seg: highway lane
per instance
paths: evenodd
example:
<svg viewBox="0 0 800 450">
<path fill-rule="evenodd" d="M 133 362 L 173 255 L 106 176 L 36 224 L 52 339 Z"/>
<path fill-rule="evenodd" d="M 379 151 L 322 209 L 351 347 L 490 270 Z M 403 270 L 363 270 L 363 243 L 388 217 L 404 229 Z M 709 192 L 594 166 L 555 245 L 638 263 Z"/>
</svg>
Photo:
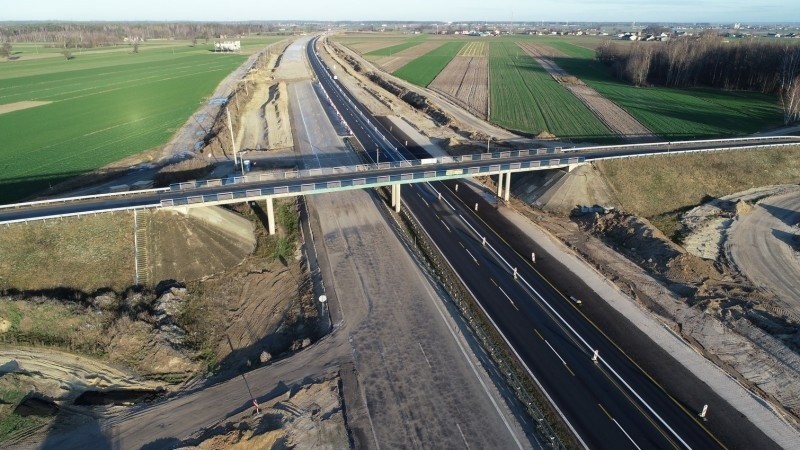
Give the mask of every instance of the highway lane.
<svg viewBox="0 0 800 450">
<path fill-rule="evenodd" d="M 583 317 L 572 303 L 558 292 L 515 252 L 491 232 L 487 232 L 487 245 L 475 231 L 484 227 L 471 216 L 471 205 L 464 205 L 453 198 L 440 182 L 434 187 L 443 193 L 443 200 L 439 200 L 439 194 L 423 187 L 406 190 L 405 203 L 420 221 L 473 293 L 582 439 L 591 448 L 714 448 L 720 446 L 695 420 L 691 411 L 685 411 L 677 404 Z M 601 362 L 592 363 L 593 349 L 599 349 Z M 504 261 L 518 268 L 519 279 L 514 280 L 512 269 Z"/>
<path fill-rule="evenodd" d="M 593 448 L 716 448 L 721 446 L 693 416 L 694 412 L 685 410 L 623 354 L 581 315 L 577 309 L 502 241 L 478 230 L 483 226 L 469 216 L 470 212 L 438 182 L 438 193 L 421 184 L 404 188 L 402 197 L 405 204 L 416 216 L 490 316 L 495 321 L 514 349 L 543 387 L 584 445 Z M 357 125 L 353 130 L 366 149 L 373 145 L 380 147 L 384 141 Z M 391 154 L 390 144 L 384 144 L 387 156 L 397 159 L 410 155 Z M 519 278 L 515 279 L 508 264 L 518 268 Z M 592 360 L 594 348 L 601 354 L 597 363 Z M 485 246 L 482 236 L 489 236 Z M 340 111 L 348 106 L 341 102 Z M 487 250 L 491 245 L 497 253 Z"/>
</svg>

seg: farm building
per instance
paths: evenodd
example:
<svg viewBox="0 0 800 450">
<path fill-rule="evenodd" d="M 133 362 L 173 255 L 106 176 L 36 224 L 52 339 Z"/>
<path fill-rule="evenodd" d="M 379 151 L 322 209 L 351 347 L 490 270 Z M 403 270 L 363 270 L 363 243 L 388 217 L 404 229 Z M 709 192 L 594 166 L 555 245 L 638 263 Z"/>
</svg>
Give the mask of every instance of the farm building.
<svg viewBox="0 0 800 450">
<path fill-rule="evenodd" d="M 232 52 L 241 50 L 241 41 L 225 41 L 221 42 L 215 42 L 215 52 Z"/>
</svg>

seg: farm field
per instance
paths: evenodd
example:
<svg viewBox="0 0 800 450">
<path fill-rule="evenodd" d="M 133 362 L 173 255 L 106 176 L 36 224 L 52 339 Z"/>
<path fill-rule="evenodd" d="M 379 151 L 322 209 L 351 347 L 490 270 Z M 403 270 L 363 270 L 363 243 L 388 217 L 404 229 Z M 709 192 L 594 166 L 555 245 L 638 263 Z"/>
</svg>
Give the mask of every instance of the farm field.
<svg viewBox="0 0 800 450">
<path fill-rule="evenodd" d="M 647 129 L 664 138 L 673 140 L 749 134 L 782 123 L 775 96 L 749 92 L 729 92 L 711 89 L 638 88 L 615 79 L 604 65 L 594 60 L 596 47 L 609 37 L 541 36 L 505 36 L 494 38 L 468 38 L 456 36 L 427 37 L 429 41 L 444 41 L 451 45 L 462 44 L 461 49 L 450 63 L 453 67 L 430 65 L 422 58 L 410 62 L 393 73 L 417 85 L 429 87 L 449 96 L 468 110 L 476 108 L 466 97 L 476 98 L 480 93 L 469 93 L 454 86 L 458 71 L 464 72 L 464 82 L 470 77 L 480 84 L 483 76 L 480 72 L 467 74 L 462 62 L 455 59 L 489 51 L 489 121 L 512 130 L 534 134 L 545 131 L 564 139 L 610 142 L 618 139 L 613 132 L 564 86 L 560 85 L 538 64 L 517 47 L 517 43 L 535 44 L 536 48 L 549 57 L 562 69 L 596 91 L 594 100 L 619 107 Z M 385 37 L 350 35 L 340 42 L 355 48 L 356 38 L 361 46 Z M 420 37 L 394 35 L 391 45 L 410 45 L 410 41 Z M 440 71 L 442 78 L 434 82 Z M 443 45 L 437 51 L 449 48 Z"/>
<path fill-rule="evenodd" d="M 428 86 L 436 77 L 450 62 L 458 53 L 465 44 L 464 42 L 450 41 L 408 63 L 398 70 L 393 73 L 396 76 L 416 85 L 424 87 Z"/>
<path fill-rule="evenodd" d="M 396 53 L 390 56 L 386 56 L 377 58 L 368 56 L 368 60 L 372 61 L 376 64 L 383 70 L 390 73 L 394 72 L 415 59 L 430 52 L 444 44 L 444 42 L 439 40 L 429 40 Z"/>
<path fill-rule="evenodd" d="M 755 133 L 767 127 L 781 124 L 781 117 L 775 96 L 751 92 L 729 92 L 713 89 L 680 89 L 657 87 L 640 88 L 615 80 L 607 67 L 594 59 L 595 51 L 564 41 L 544 42 L 567 56 L 553 58 L 554 62 L 568 73 L 575 76 L 609 100 L 617 104 L 654 133 L 673 140 L 735 135 Z"/>
<path fill-rule="evenodd" d="M 479 117 L 486 119 L 488 102 L 488 60 L 485 56 L 460 56 L 472 44 L 468 44 L 462 50 L 433 81 L 428 87 L 447 96 L 463 108 Z M 474 53 L 474 49 L 469 49 L 470 54 Z"/>
<path fill-rule="evenodd" d="M 212 92 L 218 83 L 246 59 L 245 54 L 214 54 L 202 45 L 192 48 L 186 43 L 177 47 L 172 40 L 171 45 L 142 43 L 139 53 L 99 50 L 73 54 L 75 58 L 67 62 L 63 57 L 25 60 L 26 53 L 17 61 L 0 63 L 0 106 L 25 102 L 51 102 L 0 114 L 0 129 L 4 130 L 0 154 L 0 202 L 4 203 L 22 199 L 74 176 L 91 171 L 118 160 L 164 144 Z M 259 38 L 250 42 L 251 52 L 281 37 Z"/>
<path fill-rule="evenodd" d="M 403 39 L 398 43 L 373 50 L 364 54 L 367 56 L 391 56 L 395 54 L 411 48 L 424 42 L 428 37 L 424 35 L 420 35 Z M 390 44 L 393 41 L 389 41 Z"/>
<path fill-rule="evenodd" d="M 510 40 L 496 40 L 489 43 L 490 101 L 491 121 L 506 128 L 533 134 L 547 132 L 560 138 L 576 140 L 606 141 L 613 138 L 613 133 L 578 99 L 549 75 L 545 69 L 520 49 L 514 41 Z"/>
<path fill-rule="evenodd" d="M 653 133 L 645 127 L 623 109 L 616 104 L 607 99 L 575 77 L 565 71 L 553 62 L 553 58 L 566 56 L 552 47 L 528 42 L 517 42 L 519 47 L 539 64 L 555 79 L 591 110 L 608 128 L 627 142 L 637 142 L 645 140 L 657 140 Z"/>
</svg>

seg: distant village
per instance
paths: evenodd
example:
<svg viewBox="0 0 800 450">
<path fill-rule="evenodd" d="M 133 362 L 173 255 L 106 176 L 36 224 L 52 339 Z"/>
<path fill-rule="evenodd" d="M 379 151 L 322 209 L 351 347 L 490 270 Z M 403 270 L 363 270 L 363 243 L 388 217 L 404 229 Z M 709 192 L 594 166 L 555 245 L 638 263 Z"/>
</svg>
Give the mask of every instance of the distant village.
<svg viewBox="0 0 800 450">
<path fill-rule="evenodd" d="M 800 26 L 767 26 L 735 24 L 723 25 L 699 24 L 684 25 L 664 24 L 605 24 L 541 24 L 537 25 L 528 23 L 504 24 L 449 23 L 443 24 L 429 23 L 415 24 L 384 23 L 380 24 L 361 24 L 359 31 L 396 32 L 404 32 L 416 34 L 461 35 L 487 37 L 513 34 L 565 36 L 606 36 L 620 40 L 639 41 L 664 41 L 683 36 L 693 36 L 705 32 L 714 32 L 723 37 L 730 38 L 762 37 L 769 38 L 800 38 Z M 352 28 L 352 24 L 340 25 L 341 28 Z"/>
</svg>

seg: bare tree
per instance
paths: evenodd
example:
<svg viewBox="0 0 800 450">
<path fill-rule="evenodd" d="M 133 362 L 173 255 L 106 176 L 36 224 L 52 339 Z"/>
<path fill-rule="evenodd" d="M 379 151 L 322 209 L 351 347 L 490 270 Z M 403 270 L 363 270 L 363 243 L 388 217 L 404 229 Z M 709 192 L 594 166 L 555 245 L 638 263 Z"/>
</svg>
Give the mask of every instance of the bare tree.
<svg viewBox="0 0 800 450">
<path fill-rule="evenodd" d="M 636 42 L 631 50 L 631 55 L 627 65 L 628 77 L 633 84 L 637 86 L 645 86 L 647 83 L 647 77 L 650 70 L 653 52 L 653 49 L 651 45 Z"/>
<path fill-rule="evenodd" d="M 73 59 L 73 55 L 71 51 L 69 49 L 65 49 L 60 53 L 66 58 L 64 59 L 68 61 L 72 59 Z"/>
<path fill-rule="evenodd" d="M 0 48 L 0 57 L 7 58 L 5 59 L 10 59 L 10 58 L 12 54 L 12 45 L 8 42 L 4 42 Z"/>
<path fill-rule="evenodd" d="M 138 53 L 139 51 L 139 43 L 138 41 L 133 44 L 133 53 Z"/>
<path fill-rule="evenodd" d="M 784 124 L 788 124 L 799 119 L 800 119 L 800 46 L 794 45 L 785 45 L 779 76 L 779 93 L 784 115 Z"/>
</svg>

